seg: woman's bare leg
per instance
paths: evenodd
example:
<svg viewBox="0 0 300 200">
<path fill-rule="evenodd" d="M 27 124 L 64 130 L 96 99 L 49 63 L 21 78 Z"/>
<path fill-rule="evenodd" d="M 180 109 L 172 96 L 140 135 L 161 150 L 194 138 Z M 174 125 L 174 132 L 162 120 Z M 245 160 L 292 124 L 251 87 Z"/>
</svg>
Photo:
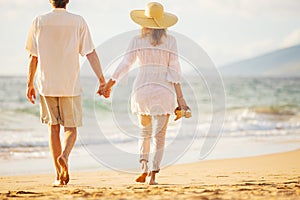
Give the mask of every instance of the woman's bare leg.
<svg viewBox="0 0 300 200">
<path fill-rule="evenodd" d="M 154 141 L 153 139 L 154 151 L 153 164 L 152 171 L 151 171 L 149 183 L 150 185 L 157 184 L 155 181 L 156 175 L 160 170 L 160 166 L 162 159 L 164 151 L 165 141 L 165 137 L 168 123 L 169 119 L 169 114 L 165 115 L 159 115 L 154 117 L 157 121 L 157 125 L 155 130 Z"/>
<path fill-rule="evenodd" d="M 139 141 L 140 157 L 140 162 L 142 166 L 141 168 L 141 172 L 140 176 L 136 178 L 136 182 L 144 182 L 146 181 L 146 177 L 148 173 L 148 163 L 150 148 L 150 143 L 152 132 L 152 117 L 149 115 L 140 115 L 139 118 L 139 122 L 141 129 L 141 137 Z"/>
</svg>

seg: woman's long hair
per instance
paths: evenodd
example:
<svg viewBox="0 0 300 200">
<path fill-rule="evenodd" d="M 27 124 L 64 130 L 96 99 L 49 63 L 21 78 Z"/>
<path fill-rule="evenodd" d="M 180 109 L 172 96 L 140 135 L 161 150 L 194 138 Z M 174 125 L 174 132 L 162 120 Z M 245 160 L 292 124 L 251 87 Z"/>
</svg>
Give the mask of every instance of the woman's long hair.
<svg viewBox="0 0 300 200">
<path fill-rule="evenodd" d="M 149 35 L 151 40 L 152 41 L 150 41 L 153 46 L 156 46 L 161 44 L 162 42 L 162 38 L 167 35 L 166 33 L 166 29 L 154 29 L 143 27 L 141 31 L 141 36 L 142 38 L 147 36 Z"/>
</svg>

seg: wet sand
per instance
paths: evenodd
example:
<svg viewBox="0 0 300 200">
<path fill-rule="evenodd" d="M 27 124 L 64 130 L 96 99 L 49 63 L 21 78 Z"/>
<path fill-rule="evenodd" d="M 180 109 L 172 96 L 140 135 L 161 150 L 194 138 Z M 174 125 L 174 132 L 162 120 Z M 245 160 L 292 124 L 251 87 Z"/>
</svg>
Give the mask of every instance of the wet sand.
<svg viewBox="0 0 300 200">
<path fill-rule="evenodd" d="M 52 187 L 51 185 L 53 178 L 52 174 L 44 175 L 4 176 L 0 177 L 0 199 L 124 199 L 204 199 L 277 199 L 300 199 L 300 150 L 288 152 L 254 157 L 204 161 L 188 164 L 183 164 L 171 166 L 162 170 L 158 175 L 157 179 L 159 185 L 151 186 L 144 184 L 138 184 L 134 182 L 135 175 L 120 172 L 110 171 L 86 172 L 71 172 L 71 179 L 69 185 L 62 187 Z"/>
</svg>

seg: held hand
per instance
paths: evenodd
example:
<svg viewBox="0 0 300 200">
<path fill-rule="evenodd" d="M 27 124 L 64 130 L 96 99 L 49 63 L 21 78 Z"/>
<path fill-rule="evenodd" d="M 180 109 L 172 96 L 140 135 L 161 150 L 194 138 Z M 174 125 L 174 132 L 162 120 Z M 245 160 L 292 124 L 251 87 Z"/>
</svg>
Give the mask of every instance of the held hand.
<svg viewBox="0 0 300 200">
<path fill-rule="evenodd" d="M 105 98 L 109 98 L 110 97 L 111 89 L 112 88 L 108 88 L 106 84 L 104 87 L 103 95 Z"/>
<path fill-rule="evenodd" d="M 111 89 L 115 83 L 115 81 L 111 79 L 106 83 L 103 83 L 101 84 L 97 93 L 100 95 L 102 95 L 106 98 L 109 98 L 110 97 Z"/>
<path fill-rule="evenodd" d="M 107 85 L 106 84 L 102 85 L 102 83 L 99 87 L 98 92 L 97 90 L 97 95 L 98 93 L 101 97 L 102 94 L 105 98 L 109 98 L 110 97 L 111 89 L 107 87 Z"/>
<path fill-rule="evenodd" d="M 27 95 L 26 93 L 27 97 L 27 99 L 33 104 L 35 104 L 36 96 L 36 91 L 34 87 L 35 86 L 28 86 L 26 91 Z"/>
</svg>

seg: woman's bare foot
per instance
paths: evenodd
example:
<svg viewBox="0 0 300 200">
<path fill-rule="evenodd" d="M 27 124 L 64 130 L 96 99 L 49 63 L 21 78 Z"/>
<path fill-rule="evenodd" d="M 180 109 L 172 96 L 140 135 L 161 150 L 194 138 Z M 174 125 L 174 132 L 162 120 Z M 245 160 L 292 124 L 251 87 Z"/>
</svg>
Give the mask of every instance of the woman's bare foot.
<svg viewBox="0 0 300 200">
<path fill-rule="evenodd" d="M 136 180 L 135 181 L 140 183 L 144 183 L 146 180 L 146 178 L 148 174 L 147 173 L 144 173 L 140 174 L 140 176 L 136 178 Z"/>
<path fill-rule="evenodd" d="M 155 177 L 157 172 L 151 171 L 148 176 L 147 179 L 147 183 L 150 185 L 156 185 L 159 183 L 155 182 Z"/>
<path fill-rule="evenodd" d="M 61 182 L 65 185 L 67 185 L 69 181 L 68 167 L 66 159 L 62 156 L 59 156 L 57 160 L 59 164 L 61 167 L 61 172 L 59 178 Z"/>
</svg>

